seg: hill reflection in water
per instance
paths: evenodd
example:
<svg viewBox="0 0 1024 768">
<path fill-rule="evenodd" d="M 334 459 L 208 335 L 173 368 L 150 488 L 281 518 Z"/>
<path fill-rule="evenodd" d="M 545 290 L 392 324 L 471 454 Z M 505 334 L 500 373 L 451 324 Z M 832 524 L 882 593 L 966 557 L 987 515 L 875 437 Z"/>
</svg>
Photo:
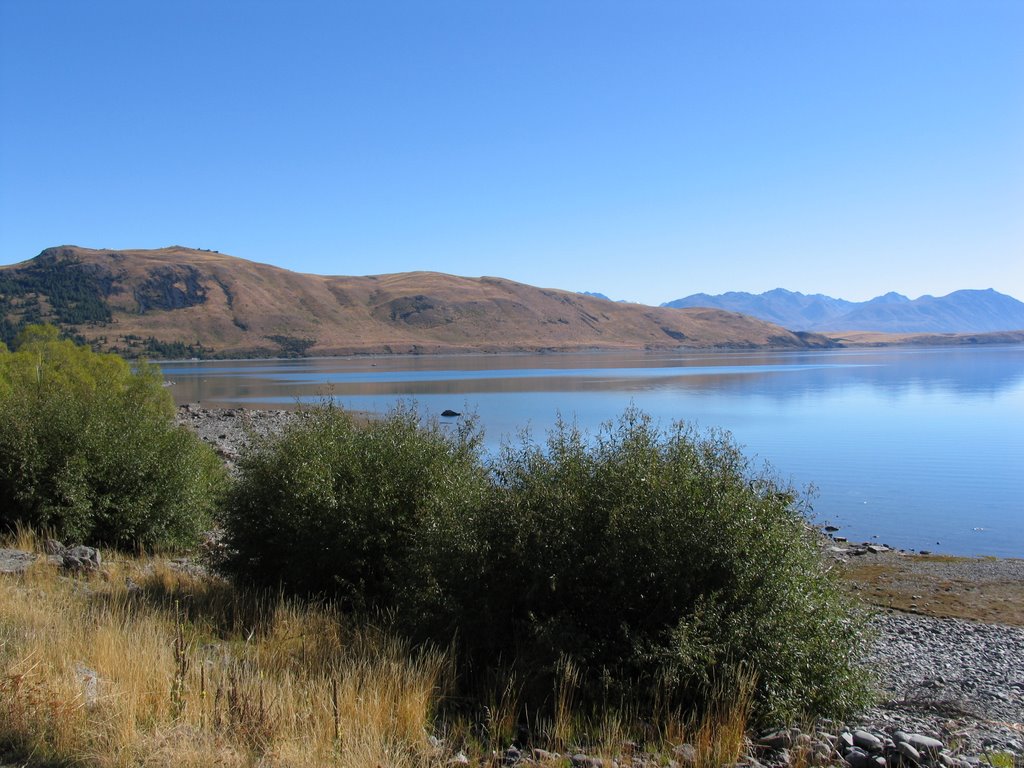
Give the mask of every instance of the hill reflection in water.
<svg viewBox="0 0 1024 768">
<path fill-rule="evenodd" d="M 633 403 L 664 423 L 680 419 L 730 430 L 749 453 L 766 460 L 797 485 L 813 482 L 821 491 L 814 505 L 820 519 L 837 523 L 852 540 L 878 539 L 897 546 L 955 553 L 1024 556 L 1024 365 L 1024 347 L 980 347 L 976 348 L 916 348 L 806 352 L 624 353 L 442 356 L 166 363 L 163 367 L 177 400 L 214 406 L 289 407 L 330 396 L 349 409 L 383 411 L 400 399 L 415 399 L 424 412 L 437 414 L 446 408 L 477 414 L 491 450 L 526 426 L 541 438 L 559 414 L 592 431 Z"/>
</svg>

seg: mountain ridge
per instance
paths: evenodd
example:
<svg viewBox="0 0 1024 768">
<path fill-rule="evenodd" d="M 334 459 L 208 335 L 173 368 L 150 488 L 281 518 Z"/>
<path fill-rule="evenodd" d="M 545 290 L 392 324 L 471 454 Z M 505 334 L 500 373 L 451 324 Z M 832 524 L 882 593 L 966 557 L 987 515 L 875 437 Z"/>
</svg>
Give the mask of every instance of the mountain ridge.
<svg viewBox="0 0 1024 768">
<path fill-rule="evenodd" d="M 695 294 L 662 304 L 661 307 L 678 308 L 709 307 L 739 312 L 798 331 L 825 333 L 860 331 L 904 334 L 911 333 L 985 333 L 1023 330 L 1024 326 L 1024 303 L 992 289 L 962 289 L 941 297 L 924 295 L 914 300 L 893 291 L 863 302 L 852 302 L 819 294 L 808 295 L 779 288 L 759 294 L 729 292 L 717 295 Z"/>
<path fill-rule="evenodd" d="M 425 271 L 362 276 L 329 276 L 300 273 L 207 250 L 175 246 L 159 249 L 94 249 L 59 245 L 21 263 L 0 267 L 0 331 L 7 340 L 26 322 L 51 321 L 84 341 L 104 350 L 162 357 L 218 357 L 462 352 L 557 351 L 608 348 L 688 349 L 821 348 L 835 345 L 824 336 L 791 331 L 741 314 L 714 309 L 677 310 L 614 302 L 556 289 L 535 287 L 498 277 L 465 277 Z"/>
</svg>

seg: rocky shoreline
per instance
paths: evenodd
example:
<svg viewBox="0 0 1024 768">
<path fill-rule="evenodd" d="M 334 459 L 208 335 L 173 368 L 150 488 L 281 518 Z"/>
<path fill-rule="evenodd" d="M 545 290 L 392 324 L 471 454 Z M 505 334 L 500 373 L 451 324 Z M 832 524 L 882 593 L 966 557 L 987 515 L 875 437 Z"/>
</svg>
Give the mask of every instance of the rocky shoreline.
<svg viewBox="0 0 1024 768">
<path fill-rule="evenodd" d="M 228 408 L 208 408 L 195 404 L 185 404 L 177 407 L 176 422 L 193 430 L 201 440 L 211 446 L 222 459 L 230 470 L 234 470 L 241 451 L 252 440 L 277 433 L 296 418 L 296 411 L 283 410 Z"/>
</svg>

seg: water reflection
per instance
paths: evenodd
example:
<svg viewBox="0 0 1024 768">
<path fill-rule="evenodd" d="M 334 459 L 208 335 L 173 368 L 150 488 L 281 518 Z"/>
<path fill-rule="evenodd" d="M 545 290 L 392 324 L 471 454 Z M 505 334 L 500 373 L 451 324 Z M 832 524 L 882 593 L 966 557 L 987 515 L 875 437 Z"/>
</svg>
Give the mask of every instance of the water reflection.
<svg viewBox="0 0 1024 768">
<path fill-rule="evenodd" d="M 769 461 L 797 485 L 813 482 L 821 489 L 815 508 L 853 539 L 866 540 L 874 535 L 893 545 L 964 554 L 1024 555 L 1024 347 L 1002 347 L 678 354 L 623 353 L 322 359 L 164 364 L 164 373 L 178 402 L 285 407 L 330 396 L 348 408 L 382 412 L 401 398 L 415 398 L 423 410 L 437 415 L 446 408 L 477 413 L 486 433 L 488 450 L 528 424 L 541 435 L 560 413 L 592 431 L 633 402 L 663 423 L 680 419 L 731 430 L 749 452 Z"/>
<path fill-rule="evenodd" d="M 984 348 L 853 350 L 794 353 L 719 353 L 714 355 L 616 354 L 487 355 L 380 358 L 340 358 L 269 361 L 165 363 L 164 376 L 175 385 L 174 395 L 179 402 L 214 400 L 219 402 L 284 403 L 315 398 L 323 394 L 372 396 L 446 394 L 615 391 L 633 394 L 659 390 L 704 391 L 756 394 L 784 400 L 799 399 L 808 393 L 864 385 L 898 394 L 914 389 L 944 391 L 963 396 L 990 395 L 1020 387 L 1024 379 L 1024 349 L 1017 347 Z"/>
</svg>

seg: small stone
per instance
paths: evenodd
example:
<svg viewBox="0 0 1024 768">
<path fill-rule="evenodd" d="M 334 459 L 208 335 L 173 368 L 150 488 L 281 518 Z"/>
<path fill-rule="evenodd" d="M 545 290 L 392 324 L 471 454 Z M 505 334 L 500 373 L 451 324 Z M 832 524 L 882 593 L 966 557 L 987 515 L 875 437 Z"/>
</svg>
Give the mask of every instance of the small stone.
<svg viewBox="0 0 1024 768">
<path fill-rule="evenodd" d="M 691 765 L 697 763 L 697 752 L 694 746 L 688 743 L 684 743 L 677 746 L 673 749 L 673 755 L 678 760 L 681 765 Z"/>
<path fill-rule="evenodd" d="M 757 745 L 773 749 L 783 749 L 792 746 L 793 740 L 792 733 L 788 730 L 781 730 L 766 735 L 758 739 Z"/>
<path fill-rule="evenodd" d="M 79 663 L 75 666 L 76 675 L 83 688 L 84 699 L 86 704 L 91 707 L 96 705 L 99 700 L 99 689 L 100 683 L 98 674 L 95 670 L 88 667 L 83 664 Z"/>
<path fill-rule="evenodd" d="M 904 757 L 908 758 L 915 763 L 921 763 L 921 756 L 916 748 L 906 741 L 900 741 L 896 746 L 896 751 Z"/>
<path fill-rule="evenodd" d="M 883 747 L 882 741 L 869 732 L 861 729 L 854 731 L 853 736 L 854 744 L 868 751 L 880 751 Z"/>
<path fill-rule="evenodd" d="M 810 754 L 811 762 L 816 765 L 822 765 L 826 764 L 831 760 L 833 753 L 833 747 L 828 743 L 820 740 L 813 743 Z"/>
<path fill-rule="evenodd" d="M 919 734 L 913 733 L 907 735 L 905 742 L 909 744 L 922 753 L 929 753 L 938 754 L 943 748 L 942 742 L 936 739 Z"/>
</svg>

